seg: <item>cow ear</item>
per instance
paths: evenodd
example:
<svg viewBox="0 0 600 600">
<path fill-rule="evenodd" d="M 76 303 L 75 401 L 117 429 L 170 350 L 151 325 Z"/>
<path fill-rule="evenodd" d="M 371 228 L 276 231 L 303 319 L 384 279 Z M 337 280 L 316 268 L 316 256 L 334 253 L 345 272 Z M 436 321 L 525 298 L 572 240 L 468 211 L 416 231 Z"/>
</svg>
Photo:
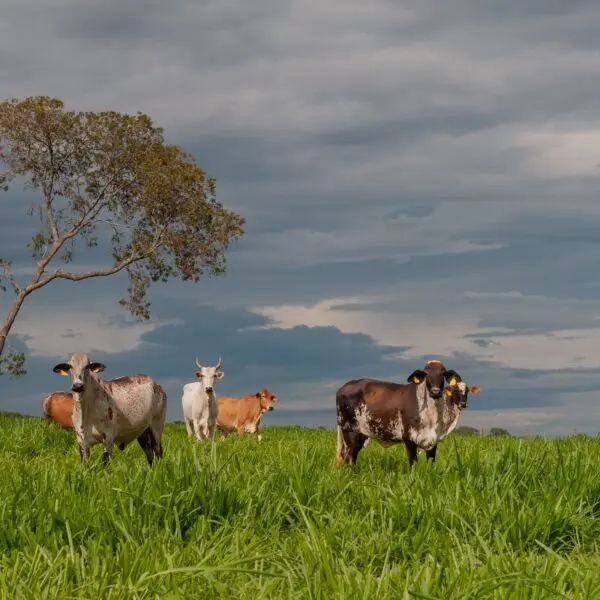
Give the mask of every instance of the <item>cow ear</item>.
<svg viewBox="0 0 600 600">
<path fill-rule="evenodd" d="M 261 392 L 257 392 L 255 395 L 256 397 L 260 399 L 262 396 Z"/>
<path fill-rule="evenodd" d="M 469 392 L 473 394 L 477 394 L 480 393 L 481 389 L 479 386 L 469 386 L 468 389 Z"/>
<path fill-rule="evenodd" d="M 221 379 L 224 375 L 224 372 L 222 371 L 217 371 L 215 374 L 215 378 L 217 379 Z"/>
<path fill-rule="evenodd" d="M 444 372 L 444 376 L 446 380 L 450 385 L 454 385 L 462 380 L 462 379 L 455 370 L 447 370 Z"/>
<path fill-rule="evenodd" d="M 53 372 L 54 372 L 63 376 L 68 376 L 70 368 L 72 366 L 67 363 L 60 363 L 53 368 Z"/>
<path fill-rule="evenodd" d="M 89 365 L 90 372 L 97 373 L 104 371 L 106 368 L 104 364 L 98 362 L 94 362 Z"/>
<path fill-rule="evenodd" d="M 411 373 L 407 379 L 407 381 L 413 383 L 418 384 L 422 382 L 425 378 L 426 374 L 423 370 L 416 370 Z"/>
<path fill-rule="evenodd" d="M 201 378 L 202 374 L 200 371 L 196 371 L 195 375 L 197 378 Z"/>
</svg>

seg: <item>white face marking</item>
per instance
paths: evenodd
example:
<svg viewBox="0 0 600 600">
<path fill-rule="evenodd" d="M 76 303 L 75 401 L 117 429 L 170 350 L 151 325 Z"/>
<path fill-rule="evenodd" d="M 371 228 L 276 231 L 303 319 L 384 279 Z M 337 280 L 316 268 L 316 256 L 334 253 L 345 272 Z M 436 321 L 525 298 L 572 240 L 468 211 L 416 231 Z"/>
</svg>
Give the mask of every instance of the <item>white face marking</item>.
<svg viewBox="0 0 600 600">
<path fill-rule="evenodd" d="M 196 376 L 199 381 L 206 392 L 210 393 L 214 392 L 215 381 L 223 377 L 223 373 L 220 371 L 218 371 L 216 367 L 209 367 L 203 366 L 196 372 Z"/>
</svg>

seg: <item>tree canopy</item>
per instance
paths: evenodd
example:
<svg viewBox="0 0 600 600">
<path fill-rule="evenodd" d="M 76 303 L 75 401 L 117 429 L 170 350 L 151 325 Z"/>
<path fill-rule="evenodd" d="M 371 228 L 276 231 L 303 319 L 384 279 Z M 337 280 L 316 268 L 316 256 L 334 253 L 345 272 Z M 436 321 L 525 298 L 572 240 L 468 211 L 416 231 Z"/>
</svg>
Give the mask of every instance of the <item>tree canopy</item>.
<svg viewBox="0 0 600 600">
<path fill-rule="evenodd" d="M 163 132 L 146 114 L 127 115 L 112 111 L 98 112 L 66 111 L 61 100 L 42 96 L 0 102 L 0 187 L 6 192 L 13 183 L 23 181 L 26 189 L 39 193 L 39 200 L 29 207 L 28 214 L 40 216 L 42 226 L 27 243 L 36 266 L 29 282 L 22 282 L 14 274 L 10 257 L 0 256 L 0 285 L 4 291 L 14 293 L 14 300 L 0 331 L 0 370 L 22 375 L 24 356 L 7 347 L 7 338 L 24 301 L 30 294 L 57 279 L 79 281 L 126 272 L 129 279 L 127 294 L 119 302 L 138 319 L 150 319 L 150 303 L 146 297 L 151 283 L 176 278 L 197 283 L 202 275 L 219 275 L 226 271 L 225 252 L 231 242 L 243 234 L 244 218 L 223 206 L 216 198 L 216 182 L 180 147 L 165 143 Z M 108 246 L 113 261 L 97 269 L 85 271 L 71 270 L 78 244 L 89 247 Z"/>
</svg>

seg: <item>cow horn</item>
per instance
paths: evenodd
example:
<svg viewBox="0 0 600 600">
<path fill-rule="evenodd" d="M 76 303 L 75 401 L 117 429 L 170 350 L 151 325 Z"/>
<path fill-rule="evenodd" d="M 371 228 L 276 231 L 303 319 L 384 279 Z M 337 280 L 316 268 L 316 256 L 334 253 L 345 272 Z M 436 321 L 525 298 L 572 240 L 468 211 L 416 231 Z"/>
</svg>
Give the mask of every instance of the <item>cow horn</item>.
<svg viewBox="0 0 600 600">
<path fill-rule="evenodd" d="M 196 359 L 196 364 L 199 369 L 202 369 L 202 365 L 199 362 L 197 356 Z"/>
<path fill-rule="evenodd" d="M 220 357 L 218 362 L 215 368 L 218 369 L 221 367 L 222 361 L 221 357 Z"/>
</svg>

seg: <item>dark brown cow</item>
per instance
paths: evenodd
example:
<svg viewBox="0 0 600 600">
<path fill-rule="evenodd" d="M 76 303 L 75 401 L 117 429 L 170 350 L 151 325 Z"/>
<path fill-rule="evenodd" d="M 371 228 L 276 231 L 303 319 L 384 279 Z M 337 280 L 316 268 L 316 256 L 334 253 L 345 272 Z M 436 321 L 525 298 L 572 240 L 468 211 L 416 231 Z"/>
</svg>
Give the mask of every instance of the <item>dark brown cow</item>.
<svg viewBox="0 0 600 600">
<path fill-rule="evenodd" d="M 63 428 L 70 429 L 74 428 L 72 419 L 73 405 L 73 397 L 71 392 L 57 391 L 47 396 L 43 401 L 42 406 L 44 418 L 49 421 L 53 421 Z"/>
<path fill-rule="evenodd" d="M 371 379 L 352 380 L 343 385 L 336 394 L 337 425 L 337 462 L 355 464 L 359 452 L 368 438 L 375 439 L 384 446 L 400 443 L 405 443 L 410 466 L 416 461 L 418 448 L 425 449 L 428 458 L 434 460 L 438 442 L 443 439 L 456 427 L 461 409 L 465 407 L 468 392 L 479 393 L 479 388 L 466 386 L 457 372 L 448 369 L 439 361 L 429 361 L 423 370 L 416 370 L 407 378 L 408 384 L 401 384 Z M 446 381 L 450 385 L 444 390 Z"/>
</svg>

